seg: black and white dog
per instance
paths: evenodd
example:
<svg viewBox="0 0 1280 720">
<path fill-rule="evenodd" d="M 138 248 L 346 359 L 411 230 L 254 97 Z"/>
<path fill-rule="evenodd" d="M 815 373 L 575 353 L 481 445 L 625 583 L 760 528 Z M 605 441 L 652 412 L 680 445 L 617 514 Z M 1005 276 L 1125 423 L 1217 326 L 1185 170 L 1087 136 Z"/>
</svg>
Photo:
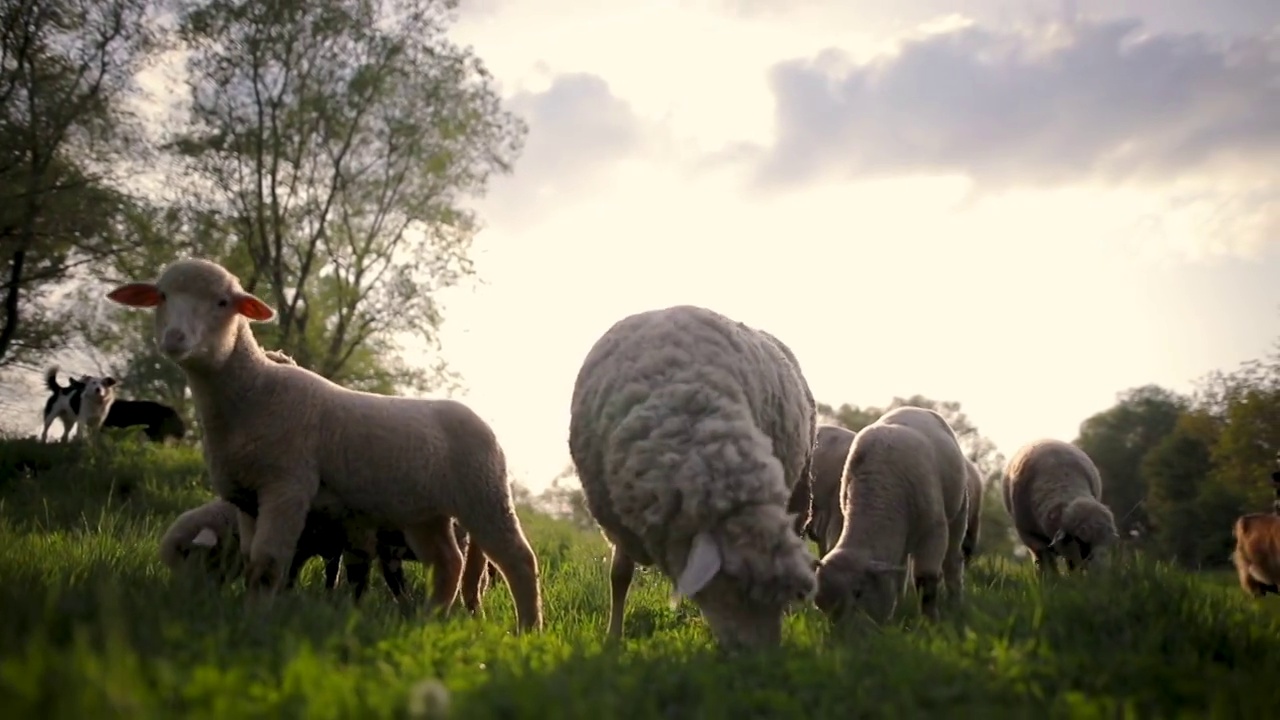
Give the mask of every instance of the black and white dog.
<svg viewBox="0 0 1280 720">
<path fill-rule="evenodd" d="M 96 432 L 104 423 L 115 400 L 114 388 L 118 381 L 112 377 L 83 376 L 79 379 L 69 378 L 69 386 L 63 387 L 57 381 L 57 366 L 46 370 L 45 383 L 51 394 L 46 402 L 44 410 L 44 427 L 41 440 L 46 443 L 48 431 L 55 419 L 61 420 L 63 425 L 62 442 L 66 442 L 73 428 L 79 427 L 79 436 L 84 437 L 89 433 Z"/>
<path fill-rule="evenodd" d="M 44 413 L 44 431 L 41 441 L 47 441 L 48 430 L 55 418 L 62 420 L 64 428 L 62 441 L 66 441 L 72 428 L 80 424 L 82 434 L 86 426 L 96 430 L 102 427 L 122 427 L 143 426 L 147 437 L 153 441 L 162 441 L 168 438 L 181 439 L 186 433 L 185 423 L 172 407 L 153 401 L 115 399 L 113 387 L 119 383 L 112 377 L 100 378 L 85 376 L 80 379 L 69 378 L 69 385 L 65 387 L 59 385 L 56 378 L 57 368 L 53 367 L 46 372 L 46 385 L 52 394 L 46 402 Z"/>
</svg>

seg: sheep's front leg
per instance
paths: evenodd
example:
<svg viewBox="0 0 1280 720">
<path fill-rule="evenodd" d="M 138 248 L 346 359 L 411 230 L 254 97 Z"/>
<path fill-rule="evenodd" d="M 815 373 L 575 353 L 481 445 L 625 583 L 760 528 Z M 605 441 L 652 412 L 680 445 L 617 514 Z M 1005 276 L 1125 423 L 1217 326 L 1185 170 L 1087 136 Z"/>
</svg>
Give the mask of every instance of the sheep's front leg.
<svg viewBox="0 0 1280 720">
<path fill-rule="evenodd" d="M 274 597 L 283 584 L 286 573 L 294 557 L 298 541 L 304 529 L 310 504 L 309 496 L 293 487 L 268 490 L 260 493 L 259 513 L 253 533 L 249 562 L 246 568 L 246 586 L 251 600 L 263 597 Z"/>
<path fill-rule="evenodd" d="M 967 505 L 962 503 L 959 517 L 950 524 L 947 549 L 942 562 L 943 577 L 949 604 L 959 605 L 963 600 L 964 588 L 964 573 L 966 566 L 964 547 L 964 539 L 967 533 L 967 524 L 968 510 Z"/>
<path fill-rule="evenodd" d="M 611 611 L 607 639 L 614 642 L 620 641 L 622 636 L 624 611 L 626 600 L 633 577 L 635 568 L 635 562 L 623 552 L 620 546 L 614 545 L 610 571 L 611 591 Z"/>
<path fill-rule="evenodd" d="M 256 529 L 256 518 L 241 510 L 237 514 L 238 525 L 239 551 L 241 558 L 241 566 L 246 569 L 248 568 L 250 559 L 250 553 Z"/>
</svg>

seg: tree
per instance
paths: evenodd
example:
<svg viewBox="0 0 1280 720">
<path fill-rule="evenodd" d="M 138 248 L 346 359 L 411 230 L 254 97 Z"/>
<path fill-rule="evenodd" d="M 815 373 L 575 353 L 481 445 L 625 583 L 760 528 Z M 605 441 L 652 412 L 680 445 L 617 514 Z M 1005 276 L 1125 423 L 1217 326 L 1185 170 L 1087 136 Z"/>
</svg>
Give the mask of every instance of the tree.
<svg viewBox="0 0 1280 720">
<path fill-rule="evenodd" d="M 174 143 L 195 178 L 191 203 L 220 217 L 235 240 L 229 251 L 243 258 L 245 288 L 268 299 L 278 312 L 278 322 L 254 328 L 268 344 L 287 350 L 303 366 L 350 386 L 386 391 L 397 385 L 426 390 L 449 376 L 441 360 L 430 371 L 405 365 L 397 335 L 413 334 L 435 349 L 442 316 L 434 294 L 473 272 L 467 253 L 478 222 L 460 201 L 483 193 L 492 172 L 509 172 L 526 134 L 523 122 L 503 110 L 486 69 L 470 51 L 449 43 L 443 33 L 455 18 L 456 0 L 319 0 L 315 2 L 206 0 L 184 4 L 180 33 L 192 51 L 188 65 L 192 102 L 190 127 Z"/>
<path fill-rule="evenodd" d="M 1234 518 L 1234 510 L 1228 510 L 1229 516 L 1221 516 L 1216 509 L 1222 506 L 1220 490 L 1215 489 L 1213 451 L 1220 433 L 1219 421 L 1204 411 L 1192 410 L 1179 416 L 1172 431 L 1158 442 L 1142 459 L 1141 472 L 1147 492 L 1147 510 L 1152 526 L 1155 544 L 1162 554 L 1188 566 L 1224 563 L 1226 553 L 1220 552 L 1224 530 L 1229 535 L 1230 524 Z"/>
<path fill-rule="evenodd" d="M 1098 468 L 1103 481 L 1103 500 L 1115 515 L 1119 531 L 1124 534 L 1134 527 L 1150 525 L 1144 502 L 1147 492 L 1141 470 L 1144 457 L 1172 431 L 1180 416 L 1190 405 L 1189 398 L 1154 384 L 1150 384 L 1119 393 L 1116 406 L 1085 419 L 1074 444 L 1088 454 Z"/>
<path fill-rule="evenodd" d="M 4 281 L 4 320 L 0 330 L 0 366 L 40 357 L 65 338 L 56 336 L 61 316 L 50 306 L 56 286 L 70 278 L 74 269 L 128 247 L 114 228 L 117 215 L 128 200 L 117 188 L 121 154 L 142 152 L 126 102 L 135 92 L 134 77 L 159 46 L 160 31 L 154 19 L 159 4 L 149 0 L 5 0 L 0 5 L 0 172 L 0 242 L 7 265 Z"/>
</svg>

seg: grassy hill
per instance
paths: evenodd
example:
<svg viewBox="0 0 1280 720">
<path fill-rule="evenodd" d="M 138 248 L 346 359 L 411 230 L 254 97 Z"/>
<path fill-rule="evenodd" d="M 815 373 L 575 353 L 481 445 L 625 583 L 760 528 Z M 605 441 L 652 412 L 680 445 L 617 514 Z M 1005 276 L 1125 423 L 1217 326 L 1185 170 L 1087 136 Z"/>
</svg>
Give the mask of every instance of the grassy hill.
<svg viewBox="0 0 1280 720">
<path fill-rule="evenodd" d="M 245 614 L 239 586 L 216 592 L 170 575 L 157 560 L 156 541 L 175 515 L 209 498 L 198 450 L 120 442 L 97 458 L 71 447 L 13 440 L 0 443 L 0 718 L 375 718 L 440 716 L 442 697 L 450 718 L 545 719 L 879 717 L 1265 717 L 1280 701 L 1280 600 L 1252 601 L 1225 574 L 1197 575 L 1133 558 L 1085 576 L 1038 584 L 1029 566 L 986 557 L 969 570 L 967 606 L 936 626 L 925 626 L 909 611 L 892 627 L 835 632 L 812 606 L 790 615 L 779 650 L 731 656 L 718 652 L 693 605 L 669 609 L 669 584 L 654 572 L 638 572 L 628 608 L 625 648 L 609 651 L 601 645 L 608 612 L 608 550 L 599 535 L 529 510 L 521 515 L 541 562 L 546 631 L 514 638 L 512 605 L 505 584 L 486 594 L 483 620 L 458 612 L 447 620 L 428 619 L 419 604 L 406 614 L 397 609 L 379 578 L 361 608 L 353 607 L 346 591 L 324 593 L 319 560 L 307 566 L 299 591 L 281 597 L 267 613 Z M 426 596 L 421 569 L 412 564 L 415 599 Z"/>
</svg>

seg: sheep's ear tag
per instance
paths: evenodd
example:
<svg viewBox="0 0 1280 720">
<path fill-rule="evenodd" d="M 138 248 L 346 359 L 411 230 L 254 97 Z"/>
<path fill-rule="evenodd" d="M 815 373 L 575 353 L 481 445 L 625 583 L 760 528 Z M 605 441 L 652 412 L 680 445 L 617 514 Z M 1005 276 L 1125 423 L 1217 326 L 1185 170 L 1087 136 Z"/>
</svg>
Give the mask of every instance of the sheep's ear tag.
<svg viewBox="0 0 1280 720">
<path fill-rule="evenodd" d="M 1049 548 L 1056 550 L 1062 545 L 1066 537 L 1064 530 L 1058 530 L 1056 534 L 1053 537 L 1049 544 Z"/>
<path fill-rule="evenodd" d="M 722 557 L 717 545 L 710 535 L 704 532 L 700 532 L 694 537 L 684 569 L 679 577 L 672 598 L 673 607 L 681 597 L 690 597 L 703 589 L 721 568 Z"/>
<path fill-rule="evenodd" d="M 192 541 L 193 545 L 208 547 L 215 547 L 217 544 L 217 536 L 212 529 L 205 527 L 198 533 Z"/>
</svg>

